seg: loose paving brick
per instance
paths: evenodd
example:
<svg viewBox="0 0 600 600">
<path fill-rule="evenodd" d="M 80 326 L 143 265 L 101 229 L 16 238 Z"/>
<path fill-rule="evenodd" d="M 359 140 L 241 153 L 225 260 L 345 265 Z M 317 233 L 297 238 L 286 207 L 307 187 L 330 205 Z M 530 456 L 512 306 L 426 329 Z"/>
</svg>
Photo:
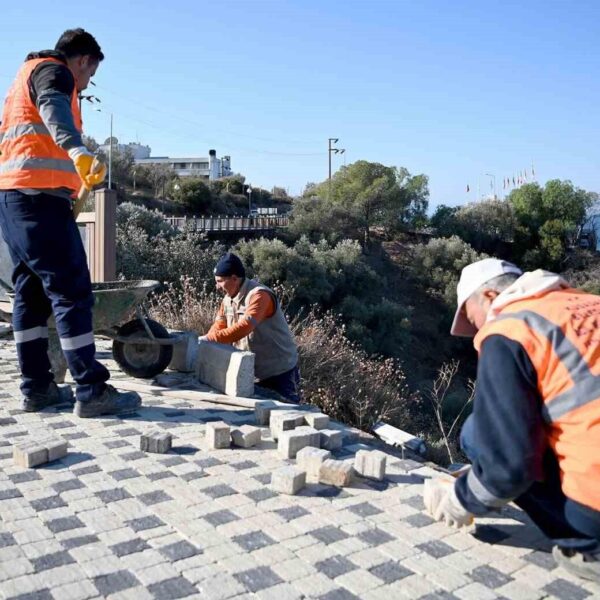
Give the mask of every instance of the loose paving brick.
<svg viewBox="0 0 600 600">
<path fill-rule="evenodd" d="M 353 465 L 346 461 L 342 461 L 331 459 L 326 459 L 321 464 L 319 472 L 319 480 L 321 483 L 340 487 L 343 487 L 351 485 L 355 478 L 355 473 Z"/>
<path fill-rule="evenodd" d="M 294 467 L 283 467 L 273 472 L 271 483 L 273 490 L 280 493 L 291 495 L 297 494 L 306 484 L 306 473 L 304 470 Z"/>
<path fill-rule="evenodd" d="M 329 416 L 322 413 L 315 413 L 309 412 L 304 415 L 304 422 L 309 426 L 315 429 L 320 430 L 327 429 L 329 425 L 330 421 Z"/>
<path fill-rule="evenodd" d="M 257 402 L 255 405 L 255 416 L 256 424 L 260 426 L 265 426 L 269 424 L 271 412 L 276 406 L 275 402 L 267 401 Z"/>
<path fill-rule="evenodd" d="M 298 467 L 306 472 L 307 481 L 314 482 L 318 482 L 320 469 L 323 461 L 331 457 L 331 452 L 328 450 L 308 446 L 298 451 L 296 458 Z"/>
<path fill-rule="evenodd" d="M 335 451 L 341 449 L 343 445 L 343 436 L 342 431 L 338 430 L 328 429 L 321 429 L 320 432 L 320 447 L 331 451 Z"/>
<path fill-rule="evenodd" d="M 245 448 L 250 448 L 258 445 L 261 441 L 261 429 L 250 425 L 243 425 L 242 427 L 231 429 L 231 440 L 234 446 Z"/>
<path fill-rule="evenodd" d="M 360 476 L 381 481 L 384 479 L 385 475 L 387 454 L 377 451 L 373 451 L 359 450 L 355 456 L 354 468 Z"/>
<path fill-rule="evenodd" d="M 311 427 L 299 427 L 293 430 L 288 430 L 280 432 L 278 439 L 278 452 L 280 457 L 290 459 L 296 458 L 297 453 L 303 448 L 308 446 L 319 447 L 320 441 L 319 432 Z"/>
<path fill-rule="evenodd" d="M 140 451 L 163 454 L 169 452 L 172 446 L 172 435 L 167 432 L 159 430 L 151 430 L 142 434 L 140 438 Z M 137 430 L 130 430 L 136 432 L 130 435 L 137 435 Z"/>
<path fill-rule="evenodd" d="M 230 427 L 222 421 L 217 422 L 211 422 L 206 424 L 206 442 L 208 449 L 220 449 L 229 448 L 231 443 L 230 436 Z"/>
<path fill-rule="evenodd" d="M 280 435 L 283 431 L 289 431 L 301 426 L 304 422 L 304 416 L 302 412 L 296 411 L 271 411 L 269 425 L 272 436 L 274 440 L 278 440 Z"/>
</svg>

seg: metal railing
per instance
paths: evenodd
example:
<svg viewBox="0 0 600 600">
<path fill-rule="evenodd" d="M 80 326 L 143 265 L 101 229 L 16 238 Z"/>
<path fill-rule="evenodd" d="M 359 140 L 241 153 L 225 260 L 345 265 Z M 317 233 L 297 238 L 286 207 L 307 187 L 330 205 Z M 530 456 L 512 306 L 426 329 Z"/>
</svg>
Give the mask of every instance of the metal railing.
<svg viewBox="0 0 600 600">
<path fill-rule="evenodd" d="M 206 217 L 165 217 L 166 221 L 172 226 L 180 230 L 207 232 L 264 231 L 287 227 L 289 223 L 289 217 L 285 215 L 267 215 L 263 216 L 243 217 L 214 216 Z"/>
</svg>

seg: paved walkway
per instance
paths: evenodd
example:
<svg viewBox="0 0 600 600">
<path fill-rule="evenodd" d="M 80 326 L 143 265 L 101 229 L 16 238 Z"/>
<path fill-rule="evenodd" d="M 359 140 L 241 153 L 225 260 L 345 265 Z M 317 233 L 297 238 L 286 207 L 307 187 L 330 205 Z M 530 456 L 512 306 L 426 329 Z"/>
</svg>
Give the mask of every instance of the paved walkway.
<svg viewBox="0 0 600 600">
<path fill-rule="evenodd" d="M 509 506 L 498 519 L 479 519 L 475 535 L 450 530 L 422 513 L 422 480 L 434 471 L 412 460 L 389 456 L 387 480 L 382 483 L 361 483 L 346 490 L 312 484 L 298 496 L 277 495 L 269 487 L 271 471 L 287 462 L 279 458 L 266 428 L 261 448 L 207 451 L 202 448 L 205 422 L 222 419 L 233 424 L 253 422 L 252 411 L 144 396 L 144 406 L 135 418 L 81 420 L 64 410 L 25 414 L 19 410 L 18 373 L 12 342 L 2 341 L 0 347 L 0 596 L 6 598 L 73 600 L 104 597 L 142 600 L 148 598 L 259 598 L 281 600 L 301 598 L 390 600 L 398 598 L 485 599 L 600 598 L 600 586 L 580 581 L 555 567 L 546 541 L 519 511 Z M 13 466 L 11 444 L 16 440 L 52 431 L 70 442 L 68 457 L 44 467 L 27 470 Z M 174 450 L 168 455 L 145 454 L 139 450 L 139 436 L 149 424 L 162 426 L 174 434 Z M 358 447 L 350 435 L 341 455 L 350 456 Z M 102 359 L 114 370 L 107 344 L 100 342 Z"/>
</svg>

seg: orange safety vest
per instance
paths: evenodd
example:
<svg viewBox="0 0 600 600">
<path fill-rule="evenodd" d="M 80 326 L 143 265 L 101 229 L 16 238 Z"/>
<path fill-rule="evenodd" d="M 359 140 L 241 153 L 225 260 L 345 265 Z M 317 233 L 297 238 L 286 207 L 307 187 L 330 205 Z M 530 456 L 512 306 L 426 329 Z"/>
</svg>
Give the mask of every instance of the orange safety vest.
<svg viewBox="0 0 600 600">
<path fill-rule="evenodd" d="M 27 60 L 20 69 L 6 97 L 0 127 L 0 190 L 19 189 L 45 189 L 68 188 L 75 194 L 82 184 L 81 180 L 68 153 L 55 143 L 41 118 L 39 111 L 30 97 L 29 80 L 32 73 L 37 66 L 45 62 L 65 63 L 53 58 Z M 76 88 L 70 101 L 76 128 L 82 132 L 82 123 Z"/>
<path fill-rule="evenodd" d="M 517 300 L 502 308 L 496 319 L 485 324 L 473 340 L 478 352 L 487 336 L 498 334 L 517 342 L 524 348 L 536 372 L 538 391 L 543 402 L 542 409 L 548 443 L 556 455 L 561 473 L 562 490 L 567 497 L 596 510 L 600 510 L 600 297 L 573 289 L 551 290 L 542 296 Z"/>
</svg>

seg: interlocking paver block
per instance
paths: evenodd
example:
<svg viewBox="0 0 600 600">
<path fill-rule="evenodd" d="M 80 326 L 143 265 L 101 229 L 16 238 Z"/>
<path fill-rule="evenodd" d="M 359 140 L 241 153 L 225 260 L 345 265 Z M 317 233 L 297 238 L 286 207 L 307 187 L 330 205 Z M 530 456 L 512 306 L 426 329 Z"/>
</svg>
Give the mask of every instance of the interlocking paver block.
<svg viewBox="0 0 600 600">
<path fill-rule="evenodd" d="M 296 458 L 297 458 L 297 467 L 307 472 L 306 473 L 307 481 L 312 482 L 318 482 L 320 468 L 323 461 L 332 457 L 329 450 L 308 446 L 298 451 Z"/>
<path fill-rule="evenodd" d="M 319 432 L 311 427 L 299 427 L 293 430 L 282 431 L 279 435 L 278 444 L 278 452 L 281 457 L 290 459 L 295 458 L 299 450 L 308 446 L 318 447 L 320 441 Z"/>
<path fill-rule="evenodd" d="M 198 592 L 197 588 L 189 581 L 183 577 L 175 577 L 148 586 L 148 590 L 158 599 L 169 599 L 184 598 L 193 594 L 197 594 Z"/>
<path fill-rule="evenodd" d="M 339 487 L 343 487 L 351 485 L 355 478 L 355 472 L 352 463 L 346 461 L 342 461 L 331 459 L 325 459 L 321 465 L 319 473 L 319 481 L 322 483 L 332 485 Z"/>
<path fill-rule="evenodd" d="M 372 451 L 360 450 L 356 453 L 355 458 L 354 467 L 357 473 L 363 477 L 374 479 L 381 482 L 385 476 L 387 454 L 379 451 Z"/>
<path fill-rule="evenodd" d="M 283 580 L 268 567 L 262 566 L 239 573 L 234 573 L 233 575 L 245 588 L 251 592 L 257 592 L 274 586 L 283 582 Z"/>
<path fill-rule="evenodd" d="M 25 468 L 29 468 L 41 465 L 47 463 L 49 459 L 48 449 L 43 445 L 41 443 L 28 441 L 30 442 L 21 442 L 14 445 L 13 450 L 13 458 L 16 465 Z"/>
<path fill-rule="evenodd" d="M 210 422 L 206 424 L 206 441 L 209 449 L 220 449 L 229 448 L 231 443 L 230 435 L 230 427 L 224 421 L 218 421 L 216 422 Z"/>
<path fill-rule="evenodd" d="M 250 425 L 244 425 L 238 428 L 234 428 L 231 432 L 231 439 L 234 445 L 243 448 L 249 448 L 260 444 L 261 440 L 261 429 Z"/>
<path fill-rule="evenodd" d="M 51 439 L 43 442 L 48 452 L 48 461 L 51 462 L 58 459 L 62 458 L 67 455 L 68 450 L 68 442 L 61 439 Z"/>
<path fill-rule="evenodd" d="M 140 451 L 163 454 L 168 452 L 172 447 L 172 436 L 170 433 L 160 430 L 150 430 L 141 435 L 140 440 Z"/>
<path fill-rule="evenodd" d="M 269 425 L 270 419 L 271 411 L 277 407 L 275 403 L 271 401 L 260 401 L 255 404 L 255 416 L 256 424 L 260 426 L 264 426 Z"/>
<path fill-rule="evenodd" d="M 139 585 L 139 582 L 135 576 L 129 571 L 120 571 L 99 576 L 94 578 L 94 584 L 103 598 L 110 595 Z"/>
<path fill-rule="evenodd" d="M 304 423 L 304 416 L 302 412 L 296 411 L 271 411 L 269 425 L 272 437 L 277 441 L 280 435 L 283 431 L 288 431 L 300 426 Z"/>
<path fill-rule="evenodd" d="M 305 471 L 295 467 L 284 467 L 273 472 L 271 482 L 271 487 L 278 492 L 290 495 L 294 495 L 304 487 L 306 483 L 306 473 Z"/>
<path fill-rule="evenodd" d="M 173 352 L 171 361 L 169 365 L 170 369 L 180 372 L 195 372 L 198 359 L 198 336 L 195 332 L 183 331 L 174 331 L 170 333 L 172 337 L 176 337 L 176 341 L 173 345 Z"/>
<path fill-rule="evenodd" d="M 321 429 L 320 432 L 320 443 L 321 447 L 332 451 L 337 450 L 341 448 L 343 444 L 343 435 L 342 431 L 338 430 L 330 429 Z"/>
<path fill-rule="evenodd" d="M 322 413 L 313 412 L 309 412 L 304 414 L 304 422 L 309 426 L 315 429 L 320 430 L 327 429 L 329 425 L 330 421 L 329 416 Z"/>
</svg>

